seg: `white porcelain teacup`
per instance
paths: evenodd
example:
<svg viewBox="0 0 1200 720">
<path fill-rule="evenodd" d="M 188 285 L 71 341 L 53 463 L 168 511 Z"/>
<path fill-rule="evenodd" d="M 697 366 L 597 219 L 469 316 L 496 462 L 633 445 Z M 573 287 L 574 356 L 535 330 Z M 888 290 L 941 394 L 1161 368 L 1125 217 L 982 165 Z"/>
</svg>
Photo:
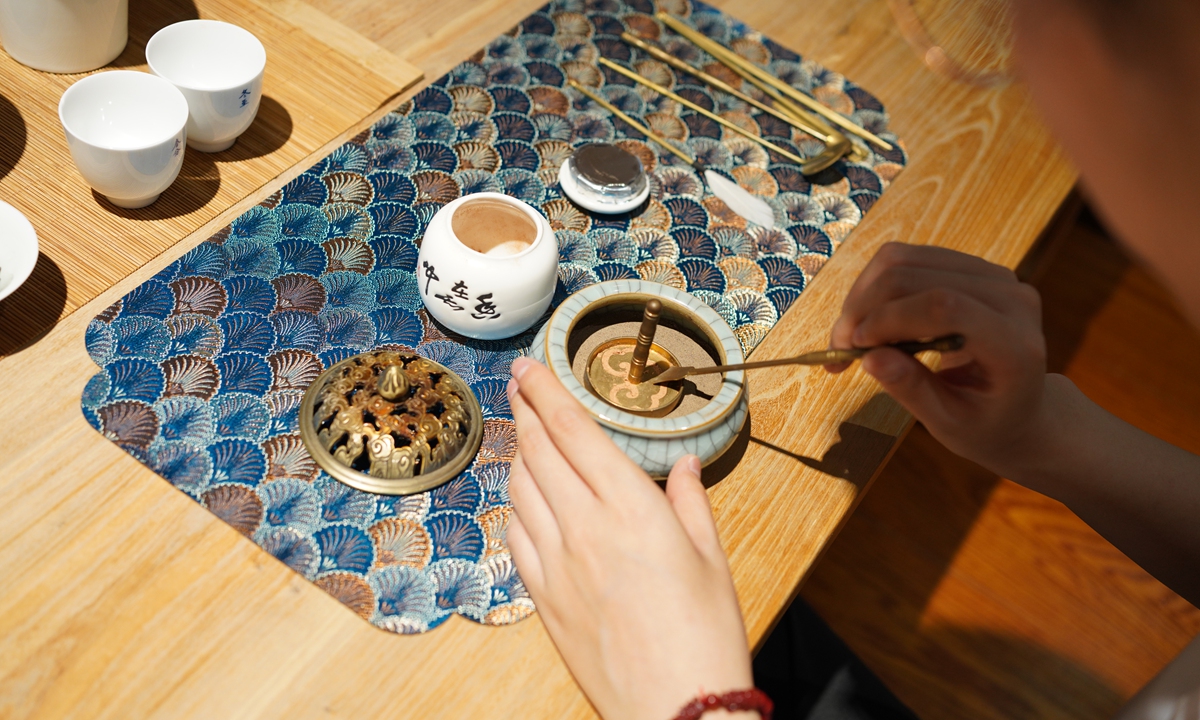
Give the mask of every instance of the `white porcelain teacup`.
<svg viewBox="0 0 1200 720">
<path fill-rule="evenodd" d="M 187 103 L 180 91 L 167 81 L 149 74 L 135 71 L 109 71 L 88 76 L 76 82 L 64 92 L 59 104 L 59 115 L 73 159 L 82 176 L 94 189 L 119 207 L 138 208 L 151 204 L 178 176 L 183 160 L 188 114 Z"/>
<path fill-rule="evenodd" d="M 59 73 L 76 73 L 88 71 L 104 66 L 120 55 L 127 41 L 128 0 L 0 0 L 0 34 L 5 50 L 18 62 L 38 70 Z"/>
<path fill-rule="evenodd" d="M 266 61 L 266 52 L 261 42 L 250 32 L 235 25 L 211 20 L 190 20 L 171 25 L 157 32 L 146 46 L 146 56 L 151 72 L 174 84 L 185 95 L 190 111 L 187 142 L 190 147 L 203 152 L 218 152 L 229 148 L 254 120 L 261 100 L 263 73 Z"/>
<path fill-rule="evenodd" d="M 554 231 L 544 215 L 524 202 L 500 193 L 482 192 L 461 197 L 442 207 L 430 221 L 421 243 L 416 269 L 421 298 L 433 317 L 454 331 L 472 338 L 489 340 L 511 337 L 531 327 L 545 312 L 553 298 L 557 280 L 558 250 Z M 471 247 L 456 231 L 456 214 L 464 209 L 499 203 L 501 216 L 515 211 L 518 224 L 526 227 L 508 235 L 503 231 L 504 218 L 486 224 L 482 232 L 487 246 Z"/>
</svg>

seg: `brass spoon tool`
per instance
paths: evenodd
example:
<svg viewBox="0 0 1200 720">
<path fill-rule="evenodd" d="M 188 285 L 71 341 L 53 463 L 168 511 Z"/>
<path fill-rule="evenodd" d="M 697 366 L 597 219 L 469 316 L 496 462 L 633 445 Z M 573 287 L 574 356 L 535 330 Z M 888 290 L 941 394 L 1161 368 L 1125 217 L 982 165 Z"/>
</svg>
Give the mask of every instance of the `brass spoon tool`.
<svg viewBox="0 0 1200 720">
<path fill-rule="evenodd" d="M 720 91 L 733 96 L 820 140 L 827 145 L 827 149 L 807 163 L 813 174 L 830 166 L 853 148 L 852 143 L 842 134 L 829 128 L 824 122 L 805 113 L 801 116 L 783 112 L 744 93 L 720 79 L 699 69 L 627 32 L 622 32 L 622 40 L 675 69 L 688 73 Z"/>
<path fill-rule="evenodd" d="M 878 347 L 891 347 L 909 354 L 930 350 L 941 352 L 949 352 L 961 349 L 964 343 L 963 335 L 953 334 L 926 341 L 909 341 L 874 347 L 846 349 L 830 349 L 811 352 L 795 357 L 699 368 L 690 366 L 672 367 L 645 381 L 654 384 L 660 384 L 678 380 L 691 375 L 728 372 L 793 364 L 806 365 L 821 365 L 848 362 L 861 358 L 864 354 Z"/>
<path fill-rule="evenodd" d="M 776 92 L 772 97 L 778 99 L 777 94 L 782 93 L 792 100 L 803 105 L 846 131 L 874 144 L 885 151 L 891 150 L 894 146 L 788 84 L 777 78 L 753 63 L 688 26 L 676 18 L 664 12 L 658 12 L 655 17 L 692 43 L 763 89 L 761 83 L 771 86 Z"/>
</svg>

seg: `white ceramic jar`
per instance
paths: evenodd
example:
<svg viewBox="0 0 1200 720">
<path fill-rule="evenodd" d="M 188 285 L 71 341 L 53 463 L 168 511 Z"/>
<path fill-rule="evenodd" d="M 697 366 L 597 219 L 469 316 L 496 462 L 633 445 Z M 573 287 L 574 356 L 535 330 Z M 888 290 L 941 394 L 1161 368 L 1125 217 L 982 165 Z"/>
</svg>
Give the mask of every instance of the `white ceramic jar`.
<svg viewBox="0 0 1200 720">
<path fill-rule="evenodd" d="M 439 210 L 430 221 L 421 244 L 416 269 L 422 301 L 432 316 L 453 331 L 472 338 L 489 340 L 511 337 L 529 328 L 544 314 L 553 298 L 557 279 L 558 248 L 553 230 L 545 216 L 524 202 L 500 193 L 485 192 L 471 194 L 452 201 Z M 467 203 L 488 199 L 506 203 L 528 214 L 537 227 L 536 235 L 528 247 L 515 255 L 490 255 L 473 250 L 458 239 L 452 228 L 451 220 L 456 210 Z"/>
<path fill-rule="evenodd" d="M 115 205 L 125 208 L 141 208 L 154 202 L 177 177 L 182 165 L 189 107 L 182 94 L 170 83 L 156 76 L 136 71 L 108 71 L 87 76 L 70 86 L 64 93 L 59 104 L 59 115 L 73 160 L 86 182 Z"/>
<path fill-rule="evenodd" d="M 173 24 L 157 32 L 146 45 L 146 57 L 151 72 L 175 85 L 183 94 L 189 106 L 187 146 L 203 152 L 218 152 L 229 148 L 254 120 L 261 100 L 266 53 L 262 44 L 252 33 L 238 26 L 214 20 L 190 20 Z"/>
<path fill-rule="evenodd" d="M 57 73 L 77 73 L 93 70 L 108 64 L 121 53 L 127 41 L 128 0 L 0 0 L 0 41 L 9 55 L 19 62 L 38 70 Z"/>
</svg>

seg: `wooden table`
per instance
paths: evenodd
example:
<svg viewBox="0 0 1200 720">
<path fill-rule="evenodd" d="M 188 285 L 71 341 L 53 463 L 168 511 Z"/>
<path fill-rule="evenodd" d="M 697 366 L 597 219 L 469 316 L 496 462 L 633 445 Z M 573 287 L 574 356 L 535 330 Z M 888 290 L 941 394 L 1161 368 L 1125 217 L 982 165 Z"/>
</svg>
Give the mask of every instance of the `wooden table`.
<svg viewBox="0 0 1200 720">
<path fill-rule="evenodd" d="M 592 714 L 536 617 L 507 628 L 483 627 L 458 617 L 431 633 L 406 638 L 378 630 L 272 558 L 94 432 L 80 415 L 80 392 L 95 368 L 84 352 L 83 333 L 89 318 L 301 170 L 303 162 L 66 317 L 38 343 L 0 363 L 0 717 L 197 717 L 201 718 L 390 717 L 586 717 Z M 777 40 L 854 79 L 884 100 L 913 160 L 756 353 L 768 358 L 823 344 L 847 288 L 879 245 L 887 241 L 938 244 L 1015 267 L 1074 185 L 1075 173 L 1042 127 L 1021 87 L 985 92 L 955 85 L 923 70 L 895 29 L 884 0 L 762 0 L 755 3 L 716 2 Z M 772 384 L 752 387 L 750 438 L 710 492 L 753 644 L 759 643 L 911 422 L 908 416 L 857 369 L 838 376 L 803 368 L 781 372 Z M 307 10 L 321 10 L 346 27 L 407 59 L 435 78 L 540 5 L 541 0 L 440 0 L 434 3 L 375 0 L 311 0 Z M 294 0 L 263 0 L 267 6 L 300 8 Z M 369 48 L 363 63 L 380 60 Z"/>
</svg>

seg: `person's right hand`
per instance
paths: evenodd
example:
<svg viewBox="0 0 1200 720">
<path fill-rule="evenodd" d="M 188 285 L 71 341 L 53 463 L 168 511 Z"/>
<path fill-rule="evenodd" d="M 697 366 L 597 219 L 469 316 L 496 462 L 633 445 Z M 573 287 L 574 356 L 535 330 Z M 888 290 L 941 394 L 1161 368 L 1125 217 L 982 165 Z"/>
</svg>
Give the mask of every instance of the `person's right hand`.
<svg viewBox="0 0 1200 720">
<path fill-rule="evenodd" d="M 970 255 L 940 248 L 891 243 L 882 247 L 857 279 L 844 302 L 842 314 L 832 330 L 832 348 L 865 347 L 959 333 L 966 339 L 961 351 L 943 354 L 940 370 L 934 373 L 912 356 L 888 347 L 871 351 L 862 358 L 863 369 L 877 379 L 886 391 L 926 426 L 933 436 L 955 453 L 998 471 L 1042 430 L 1047 420 L 1044 398 L 1046 359 L 1039 294 L 1030 286 L 1019 281 L 1012 271 Z M 828 367 L 839 373 L 846 365 Z"/>
</svg>

